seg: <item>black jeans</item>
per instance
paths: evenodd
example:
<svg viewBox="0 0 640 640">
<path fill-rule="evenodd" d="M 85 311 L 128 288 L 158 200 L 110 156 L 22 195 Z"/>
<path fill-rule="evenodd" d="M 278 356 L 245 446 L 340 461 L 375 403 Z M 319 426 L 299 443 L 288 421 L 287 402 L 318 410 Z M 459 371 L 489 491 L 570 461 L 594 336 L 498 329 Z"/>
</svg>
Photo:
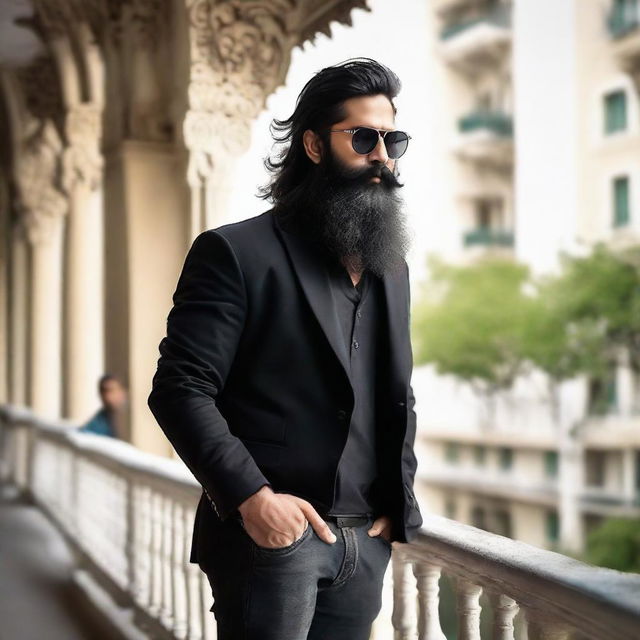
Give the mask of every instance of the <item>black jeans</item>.
<svg viewBox="0 0 640 640">
<path fill-rule="evenodd" d="M 217 519 L 204 557 L 200 557 L 200 565 L 210 581 L 214 600 L 212 608 L 217 622 L 219 640 L 369 640 L 372 623 L 380 611 L 383 578 L 391 556 L 391 544 L 380 536 L 370 537 L 367 533 L 373 522 L 373 517 L 364 525 L 340 527 L 334 522 L 326 522 L 338 539 L 332 544 L 324 542 L 309 524 L 300 538 L 286 547 L 271 549 L 258 546 L 244 529 L 239 519 L 230 517 L 223 522 Z"/>
</svg>

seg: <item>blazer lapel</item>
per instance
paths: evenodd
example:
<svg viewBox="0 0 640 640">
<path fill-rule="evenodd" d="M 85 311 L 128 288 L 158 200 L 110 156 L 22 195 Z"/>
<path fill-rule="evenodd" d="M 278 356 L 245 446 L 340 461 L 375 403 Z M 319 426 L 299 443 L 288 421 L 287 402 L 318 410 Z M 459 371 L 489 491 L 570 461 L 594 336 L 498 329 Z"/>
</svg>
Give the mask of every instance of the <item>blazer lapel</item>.
<svg viewBox="0 0 640 640">
<path fill-rule="evenodd" d="M 317 319 L 329 343 L 339 360 L 351 384 L 349 357 L 335 311 L 335 307 L 330 286 L 328 272 L 322 261 L 317 258 L 312 248 L 305 241 L 294 234 L 286 231 L 280 226 L 275 215 L 271 215 L 274 225 L 287 250 L 296 274 L 309 304 Z"/>
</svg>

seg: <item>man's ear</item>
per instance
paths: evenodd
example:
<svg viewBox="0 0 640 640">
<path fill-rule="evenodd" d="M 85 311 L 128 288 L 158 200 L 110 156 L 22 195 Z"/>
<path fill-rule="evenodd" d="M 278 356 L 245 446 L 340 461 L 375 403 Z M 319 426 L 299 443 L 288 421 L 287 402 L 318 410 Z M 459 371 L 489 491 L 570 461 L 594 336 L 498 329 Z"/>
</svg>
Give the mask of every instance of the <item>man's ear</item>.
<svg viewBox="0 0 640 640">
<path fill-rule="evenodd" d="M 319 135 L 310 129 L 306 129 L 303 135 L 303 143 L 307 156 L 316 164 L 320 163 L 322 152 L 322 142 Z"/>
</svg>

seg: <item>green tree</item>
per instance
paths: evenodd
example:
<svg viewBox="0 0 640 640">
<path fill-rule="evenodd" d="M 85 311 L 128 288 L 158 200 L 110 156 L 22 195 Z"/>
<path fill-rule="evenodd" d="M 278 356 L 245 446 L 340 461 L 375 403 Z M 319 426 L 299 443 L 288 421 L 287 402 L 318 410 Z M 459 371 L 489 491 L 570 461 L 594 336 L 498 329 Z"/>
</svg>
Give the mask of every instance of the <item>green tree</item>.
<svg viewBox="0 0 640 640">
<path fill-rule="evenodd" d="M 592 564 L 622 571 L 640 573 L 640 519 L 624 519 L 612 518 L 605 521 L 587 536 L 586 549 L 583 560 Z"/>
<path fill-rule="evenodd" d="M 640 372 L 640 268 L 633 253 L 614 252 L 600 243 L 588 256 L 580 257 L 562 256 L 562 275 L 558 286 L 560 307 L 564 316 L 574 323 L 597 323 L 602 331 L 609 354 L 614 354 L 616 346 L 628 350 L 633 367 Z"/>
<path fill-rule="evenodd" d="M 413 314 L 412 329 L 415 348 L 415 360 L 417 364 L 433 363 L 439 374 L 451 374 L 469 383 L 476 392 L 487 400 L 490 420 L 493 413 L 493 403 L 498 392 L 509 388 L 526 364 L 524 357 L 528 319 L 532 311 L 534 301 L 522 291 L 529 275 L 527 267 L 506 259 L 487 259 L 470 266 L 450 266 L 436 260 L 431 261 L 431 280 Z"/>
</svg>

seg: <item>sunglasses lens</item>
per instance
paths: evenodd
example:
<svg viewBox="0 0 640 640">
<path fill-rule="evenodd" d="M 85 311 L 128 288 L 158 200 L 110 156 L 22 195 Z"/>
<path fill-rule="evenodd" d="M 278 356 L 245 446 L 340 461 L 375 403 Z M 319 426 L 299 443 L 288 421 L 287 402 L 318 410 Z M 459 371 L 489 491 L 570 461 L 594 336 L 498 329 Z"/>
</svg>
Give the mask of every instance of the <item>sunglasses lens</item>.
<svg viewBox="0 0 640 640">
<path fill-rule="evenodd" d="M 397 159 L 403 155 L 407 149 L 409 137 L 404 131 L 391 131 L 385 135 L 384 139 L 388 156 L 393 159 Z"/>
<path fill-rule="evenodd" d="M 374 149 L 377 144 L 379 136 L 378 132 L 376 130 L 368 128 L 361 128 L 353 134 L 352 141 L 353 149 L 360 154 L 368 154 Z"/>
</svg>

